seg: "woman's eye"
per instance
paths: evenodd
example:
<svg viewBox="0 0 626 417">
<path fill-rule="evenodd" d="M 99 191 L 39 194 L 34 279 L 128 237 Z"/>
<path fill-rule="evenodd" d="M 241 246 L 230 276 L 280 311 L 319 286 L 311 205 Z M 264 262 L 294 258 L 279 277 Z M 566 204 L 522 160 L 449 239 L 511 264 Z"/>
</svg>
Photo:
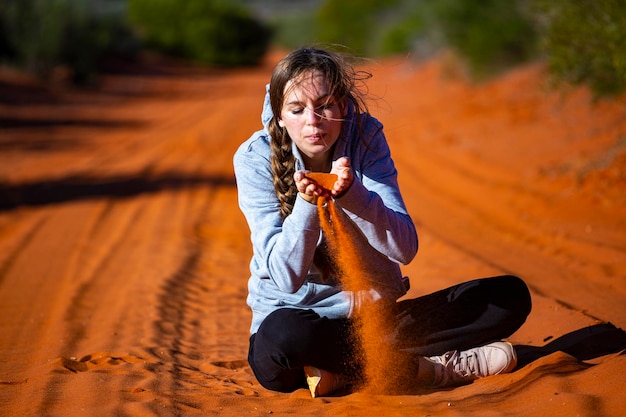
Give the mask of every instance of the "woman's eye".
<svg viewBox="0 0 626 417">
<path fill-rule="evenodd" d="M 314 113 L 319 114 L 325 111 L 330 110 L 335 106 L 335 102 L 330 102 L 318 106 L 313 109 Z M 289 110 L 289 112 L 293 115 L 300 115 L 304 113 L 305 108 L 294 108 Z"/>
</svg>

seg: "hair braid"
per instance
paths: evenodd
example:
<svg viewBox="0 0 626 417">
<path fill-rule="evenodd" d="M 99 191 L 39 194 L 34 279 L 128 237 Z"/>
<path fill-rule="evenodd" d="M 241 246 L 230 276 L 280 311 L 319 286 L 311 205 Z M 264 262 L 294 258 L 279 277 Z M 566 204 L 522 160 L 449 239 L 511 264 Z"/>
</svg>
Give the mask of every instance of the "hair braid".
<svg viewBox="0 0 626 417">
<path fill-rule="evenodd" d="M 293 176 L 295 171 L 295 158 L 292 151 L 292 141 L 285 129 L 280 128 L 274 118 L 269 125 L 269 131 L 272 138 L 270 145 L 272 153 L 271 160 L 271 166 L 273 174 L 273 182 L 280 205 L 280 214 L 283 219 L 287 217 L 292 211 L 297 195 L 297 190 Z"/>
</svg>

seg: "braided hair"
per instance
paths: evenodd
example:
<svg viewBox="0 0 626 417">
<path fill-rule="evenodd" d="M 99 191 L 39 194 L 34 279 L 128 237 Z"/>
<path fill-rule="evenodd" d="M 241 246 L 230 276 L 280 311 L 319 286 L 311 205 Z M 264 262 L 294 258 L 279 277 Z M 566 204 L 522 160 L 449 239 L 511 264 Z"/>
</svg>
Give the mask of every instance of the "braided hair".
<svg viewBox="0 0 626 417">
<path fill-rule="evenodd" d="M 362 70 L 356 70 L 349 61 L 348 57 L 331 51 L 314 48 L 301 48 L 290 53 L 278 63 L 273 72 L 270 82 L 270 103 L 273 115 L 267 127 L 270 135 L 271 161 L 271 167 L 273 174 L 273 183 L 280 205 L 280 214 L 283 219 L 290 215 L 298 193 L 294 179 L 295 167 L 295 157 L 292 151 L 292 141 L 286 129 L 279 126 L 279 120 L 284 100 L 289 92 L 285 90 L 289 81 L 296 80 L 308 73 L 315 71 L 320 72 L 324 76 L 331 90 L 329 94 L 339 101 L 345 100 L 351 102 L 357 115 L 367 110 L 361 83 L 372 75 Z"/>
</svg>

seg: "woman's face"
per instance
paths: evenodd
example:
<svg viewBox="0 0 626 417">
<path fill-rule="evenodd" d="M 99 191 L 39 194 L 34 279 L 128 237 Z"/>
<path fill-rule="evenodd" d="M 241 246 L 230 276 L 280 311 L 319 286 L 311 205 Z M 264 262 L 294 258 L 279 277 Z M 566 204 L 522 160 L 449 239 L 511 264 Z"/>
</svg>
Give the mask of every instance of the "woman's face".
<svg viewBox="0 0 626 417">
<path fill-rule="evenodd" d="M 301 152 L 309 170 L 320 170 L 325 168 L 330 161 L 330 150 L 340 135 L 345 114 L 345 102 L 339 103 L 330 94 L 330 88 L 324 76 L 319 71 L 311 71 L 294 80 L 289 81 L 285 87 L 285 96 L 278 124 L 286 130 Z"/>
</svg>

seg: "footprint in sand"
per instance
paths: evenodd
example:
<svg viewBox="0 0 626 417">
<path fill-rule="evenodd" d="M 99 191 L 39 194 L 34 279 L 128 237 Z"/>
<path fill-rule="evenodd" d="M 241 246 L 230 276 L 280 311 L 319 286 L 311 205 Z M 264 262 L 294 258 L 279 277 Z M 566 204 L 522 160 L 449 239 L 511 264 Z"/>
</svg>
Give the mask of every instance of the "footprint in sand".
<svg viewBox="0 0 626 417">
<path fill-rule="evenodd" d="M 212 365 L 232 370 L 243 368 L 247 366 L 248 366 L 248 362 L 245 360 L 233 360 L 229 361 L 215 361 L 211 362 Z"/>
<path fill-rule="evenodd" d="M 258 396 L 259 394 L 254 388 L 256 384 L 252 379 L 248 380 L 239 372 L 245 369 L 249 366 L 247 360 L 241 359 L 239 360 L 211 361 L 204 366 L 202 370 L 213 379 L 219 382 L 219 388 L 215 387 L 211 389 L 217 389 L 224 394 L 233 394 L 245 396 Z M 227 375 L 218 375 L 222 372 L 209 368 L 216 367 L 228 370 Z"/>
<path fill-rule="evenodd" d="M 146 363 L 147 361 L 140 357 L 128 354 L 115 354 L 108 352 L 99 352 L 93 354 L 87 355 L 79 359 L 72 357 L 60 357 L 59 362 L 62 367 L 74 373 L 82 372 L 124 364 L 131 363 Z"/>
</svg>

